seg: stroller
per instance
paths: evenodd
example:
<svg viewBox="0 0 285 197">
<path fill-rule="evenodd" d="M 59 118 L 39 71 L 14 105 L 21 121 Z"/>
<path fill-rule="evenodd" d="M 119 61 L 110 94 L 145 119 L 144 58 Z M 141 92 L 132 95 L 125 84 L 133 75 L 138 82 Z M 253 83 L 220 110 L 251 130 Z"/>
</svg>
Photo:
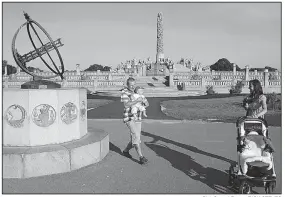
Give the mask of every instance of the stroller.
<svg viewBox="0 0 285 197">
<path fill-rule="evenodd" d="M 269 155 L 268 162 L 271 160 L 272 168 L 267 171 L 269 164 L 259 160 L 257 161 L 246 162 L 248 171 L 245 175 L 241 174 L 242 170 L 240 161 L 245 145 L 242 139 L 243 139 L 249 136 L 248 134 L 255 133 L 256 136 L 251 135 L 250 138 L 255 138 L 263 136 L 269 140 L 268 126 L 266 120 L 259 118 L 255 118 L 241 117 L 237 120 L 236 125 L 238 133 L 237 142 L 237 146 L 238 164 L 237 166 L 231 165 L 229 169 L 229 178 L 228 182 L 231 187 L 237 189 L 240 194 L 250 194 L 252 191 L 252 187 L 264 187 L 267 194 L 272 193 L 276 186 L 276 176 L 274 168 L 273 155 L 273 149 L 267 149 Z M 266 145 L 265 148 L 269 148 Z"/>
</svg>

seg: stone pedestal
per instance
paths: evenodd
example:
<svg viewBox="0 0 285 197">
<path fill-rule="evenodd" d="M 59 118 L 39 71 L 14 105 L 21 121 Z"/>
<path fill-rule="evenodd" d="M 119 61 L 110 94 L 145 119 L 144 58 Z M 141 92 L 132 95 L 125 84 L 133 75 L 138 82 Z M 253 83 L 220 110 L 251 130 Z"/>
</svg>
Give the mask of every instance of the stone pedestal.
<svg viewBox="0 0 285 197">
<path fill-rule="evenodd" d="M 8 88 L 8 78 L 5 78 L 3 82 L 3 86 L 1 87 L 5 88 Z"/>
<path fill-rule="evenodd" d="M 164 76 L 169 76 L 169 70 L 167 66 L 165 64 L 163 68 Z"/>
<path fill-rule="evenodd" d="M 173 75 L 175 74 L 171 73 L 169 75 L 169 87 L 174 87 L 174 82 L 173 79 L 174 81 Z"/>
<path fill-rule="evenodd" d="M 269 84 L 269 76 L 268 69 L 265 69 L 264 72 L 264 88 L 267 88 Z"/>
<path fill-rule="evenodd" d="M 235 86 L 237 83 L 237 79 L 233 78 L 232 81 L 232 86 Z"/>
<path fill-rule="evenodd" d="M 233 75 L 236 75 L 236 64 L 234 62 L 233 67 Z"/>
<path fill-rule="evenodd" d="M 57 144 L 74 140 L 79 139 L 87 134 L 87 94 L 85 89 L 7 89 L 3 89 L 3 146 L 32 146 Z"/>
<path fill-rule="evenodd" d="M 80 65 L 78 63 L 76 66 L 76 75 L 80 75 Z"/>
<path fill-rule="evenodd" d="M 111 81 L 113 80 L 112 75 L 110 72 L 108 75 L 108 80 Z"/>
<path fill-rule="evenodd" d="M 143 65 L 142 68 L 142 76 L 146 76 L 146 65 Z"/>
<path fill-rule="evenodd" d="M 4 72 L 5 70 L 4 76 L 7 76 L 8 72 L 7 71 L 7 65 L 5 65 L 4 70 L 5 68 Z"/>
<path fill-rule="evenodd" d="M 255 69 L 254 71 L 254 75 L 257 76 L 258 74 L 257 70 Z"/>
<path fill-rule="evenodd" d="M 279 75 L 279 71 L 277 69 L 275 72 L 276 77 L 277 76 Z"/>
<path fill-rule="evenodd" d="M 96 77 L 93 81 L 93 92 L 96 92 L 97 90 L 98 83 L 98 79 Z"/>
<path fill-rule="evenodd" d="M 141 67 L 138 67 L 138 76 L 143 76 L 143 66 L 139 66 Z"/>
<path fill-rule="evenodd" d="M 202 77 L 201 80 L 201 88 L 203 91 L 206 87 L 206 82 L 205 78 Z"/>
<path fill-rule="evenodd" d="M 109 134 L 103 130 L 96 129 L 96 125 L 89 125 L 87 133 L 87 96 L 86 89 L 5 89 L 3 92 L 3 151 L 2 155 L 3 161 L 3 178 L 26 178 L 68 172 L 99 162 L 109 153 Z"/>
<path fill-rule="evenodd" d="M 249 65 L 246 65 L 245 68 L 245 81 L 249 81 L 250 80 L 249 77 Z"/>
</svg>

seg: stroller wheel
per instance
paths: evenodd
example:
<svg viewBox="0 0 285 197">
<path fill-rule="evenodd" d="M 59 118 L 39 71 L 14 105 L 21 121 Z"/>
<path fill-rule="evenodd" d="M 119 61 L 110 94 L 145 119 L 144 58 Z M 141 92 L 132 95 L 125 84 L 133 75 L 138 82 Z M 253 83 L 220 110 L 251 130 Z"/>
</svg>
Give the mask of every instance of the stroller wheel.
<svg viewBox="0 0 285 197">
<path fill-rule="evenodd" d="M 229 186 L 233 186 L 234 182 L 233 178 L 234 172 L 234 167 L 232 164 L 229 169 L 229 175 L 228 182 Z"/>
<path fill-rule="evenodd" d="M 252 189 L 248 182 L 246 180 L 242 181 L 242 182 L 239 189 L 239 193 L 242 194 L 250 194 Z"/>
<path fill-rule="evenodd" d="M 276 183 L 274 182 L 268 182 L 267 184 L 266 182 L 265 189 L 266 194 L 269 194 L 273 193 L 274 190 L 276 186 Z"/>
</svg>

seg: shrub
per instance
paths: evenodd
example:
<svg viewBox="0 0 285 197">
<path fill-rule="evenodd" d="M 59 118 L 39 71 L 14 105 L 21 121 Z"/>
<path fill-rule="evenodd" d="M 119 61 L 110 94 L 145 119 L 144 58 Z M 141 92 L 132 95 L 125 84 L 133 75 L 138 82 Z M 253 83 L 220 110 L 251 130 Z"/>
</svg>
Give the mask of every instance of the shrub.
<svg viewBox="0 0 285 197">
<path fill-rule="evenodd" d="M 207 89 L 206 92 L 207 95 L 211 95 L 216 94 L 214 90 L 213 91 L 213 86 L 207 86 L 206 89 Z"/>
<path fill-rule="evenodd" d="M 277 80 L 279 78 L 277 76 L 272 74 L 273 73 L 270 73 L 269 78 L 269 80 Z"/>
<path fill-rule="evenodd" d="M 267 100 L 266 104 L 267 102 L 267 108 L 270 110 L 281 110 L 281 100 L 278 98 L 276 93 L 274 92 L 270 94 L 267 94 L 266 96 Z"/>
<path fill-rule="evenodd" d="M 240 94 L 242 91 L 243 86 L 244 88 L 244 83 L 241 81 L 237 81 L 237 84 L 233 86 L 231 86 L 231 89 L 229 91 L 231 95 L 234 94 Z"/>
<path fill-rule="evenodd" d="M 177 85 L 177 89 L 181 91 L 184 90 L 185 86 L 185 83 L 181 83 L 183 84 Z"/>
<path fill-rule="evenodd" d="M 196 74 L 191 76 L 191 80 L 199 80 L 200 78 L 200 76 Z"/>
<path fill-rule="evenodd" d="M 170 85 L 169 82 L 169 76 L 166 76 L 164 79 L 166 80 L 162 83 L 166 86 L 169 86 Z"/>
</svg>

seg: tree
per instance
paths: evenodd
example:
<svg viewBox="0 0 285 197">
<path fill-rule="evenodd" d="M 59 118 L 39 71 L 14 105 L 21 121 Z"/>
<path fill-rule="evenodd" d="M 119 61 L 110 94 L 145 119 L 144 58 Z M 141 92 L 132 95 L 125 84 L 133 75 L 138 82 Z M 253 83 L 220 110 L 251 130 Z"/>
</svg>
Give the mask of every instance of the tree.
<svg viewBox="0 0 285 197">
<path fill-rule="evenodd" d="M 268 69 L 269 72 L 275 72 L 277 69 L 278 71 L 278 69 L 267 66 L 266 65 L 265 69 Z"/>
<path fill-rule="evenodd" d="M 105 71 L 110 71 L 111 67 L 107 66 L 97 65 L 99 64 L 94 64 L 92 65 L 88 68 L 83 71 L 98 71 L 96 70 Z"/>
<path fill-rule="evenodd" d="M 17 72 L 17 68 L 9 64 L 8 63 L 6 60 L 2 60 L 2 75 L 6 74 L 5 73 L 5 66 L 7 66 L 7 75 L 13 74 Z"/>
<path fill-rule="evenodd" d="M 231 63 L 225 58 L 221 58 L 223 59 L 220 59 L 214 64 L 210 66 L 211 71 L 212 70 L 219 71 L 233 71 L 233 63 Z M 236 66 L 236 70 L 239 71 L 241 70 L 237 64 Z"/>
<path fill-rule="evenodd" d="M 110 71 L 111 69 L 111 67 L 107 66 L 106 65 L 103 69 L 103 71 Z"/>
<path fill-rule="evenodd" d="M 38 72 L 42 72 L 44 71 L 38 68 L 31 67 L 27 67 L 27 68 L 29 72 L 33 72 L 38 71 Z"/>
<path fill-rule="evenodd" d="M 250 68 L 249 71 L 252 71 L 257 70 L 259 72 L 264 72 L 265 69 L 268 69 L 269 72 L 275 72 L 277 69 L 278 71 L 278 69 L 270 67 L 271 66 L 267 66 L 263 68 Z M 246 69 L 244 68 L 240 70 L 244 71 Z"/>
<path fill-rule="evenodd" d="M 94 64 L 89 67 L 90 68 L 85 69 L 85 71 L 92 71 L 103 70 L 103 66 L 102 65 Z"/>
</svg>

